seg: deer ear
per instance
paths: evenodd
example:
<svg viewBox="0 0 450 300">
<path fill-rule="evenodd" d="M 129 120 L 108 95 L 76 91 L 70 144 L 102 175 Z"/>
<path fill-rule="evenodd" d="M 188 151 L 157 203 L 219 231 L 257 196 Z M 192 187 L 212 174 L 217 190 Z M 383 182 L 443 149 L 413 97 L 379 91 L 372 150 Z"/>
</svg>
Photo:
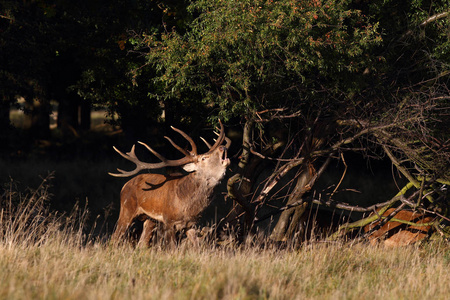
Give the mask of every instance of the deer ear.
<svg viewBox="0 0 450 300">
<path fill-rule="evenodd" d="M 193 172 L 197 170 L 197 164 L 193 163 L 189 163 L 187 164 L 183 166 L 182 165 L 183 170 L 185 170 L 187 172 Z"/>
</svg>

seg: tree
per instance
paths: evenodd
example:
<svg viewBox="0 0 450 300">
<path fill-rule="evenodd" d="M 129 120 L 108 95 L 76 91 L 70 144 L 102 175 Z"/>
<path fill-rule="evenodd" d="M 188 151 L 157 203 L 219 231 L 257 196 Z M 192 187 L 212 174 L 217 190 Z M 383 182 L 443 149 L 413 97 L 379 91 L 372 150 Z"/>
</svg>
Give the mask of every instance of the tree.
<svg viewBox="0 0 450 300">
<path fill-rule="evenodd" d="M 319 97 L 323 99 L 332 94 L 341 95 L 359 88 L 355 81 L 366 68 L 371 68 L 376 60 L 364 53 L 380 42 L 381 38 L 376 32 L 377 25 L 369 23 L 367 18 L 357 11 L 349 9 L 346 4 L 329 2 L 323 5 L 319 2 L 303 1 L 260 2 L 232 1 L 225 3 L 218 1 L 199 1 L 189 7 L 191 12 L 200 15 L 194 21 L 186 34 L 181 35 L 175 31 L 153 35 L 144 35 L 140 41 L 142 46 L 149 47 L 148 63 L 155 65 L 159 74 L 155 79 L 160 91 L 154 96 L 163 102 L 175 98 L 190 104 L 200 102 L 207 105 L 213 104 L 220 108 L 220 116 L 227 119 L 237 115 L 247 115 L 251 117 L 259 110 L 283 107 L 297 107 L 303 104 L 314 104 Z M 317 95 L 312 99 L 305 96 Z"/>
<path fill-rule="evenodd" d="M 2 90 L 2 101 L 5 106 L 16 102 L 18 96 L 22 96 L 25 100 L 25 110 L 27 118 L 26 125 L 34 136 L 39 137 L 48 137 L 49 133 L 49 104 L 47 96 L 48 73 L 44 71 L 49 59 L 50 43 L 48 34 L 49 30 L 48 25 L 45 21 L 46 18 L 40 9 L 35 3 L 11 1 L 4 1 L 1 8 L 2 14 L 1 22 L 3 30 L 0 41 L 1 53 L 1 67 L 0 74 L 3 87 Z"/>
<path fill-rule="evenodd" d="M 130 69 L 142 63 L 142 59 L 126 54 L 131 48 L 127 38 L 128 30 L 132 29 L 138 32 L 142 30 L 157 31 L 161 24 L 164 15 L 174 10 L 182 11 L 183 5 L 178 1 L 171 2 L 125 1 L 68 1 L 41 0 L 37 1 L 3 1 L 1 5 L 1 16 L 2 34 L 0 38 L 1 58 L 0 74 L 2 83 L 2 104 L 6 107 L 17 103 L 18 97 L 25 97 L 27 105 L 25 109 L 35 138 L 50 137 L 49 125 L 50 101 L 55 100 L 58 104 L 58 126 L 66 136 L 78 135 L 78 131 L 88 130 L 90 126 L 90 113 L 92 104 L 109 108 L 111 113 L 118 113 L 126 130 L 138 132 L 151 120 L 156 120 L 160 112 L 159 103 L 152 103 L 147 96 L 149 87 L 144 78 L 145 74 L 133 84 L 129 73 Z M 4 128 L 9 127 L 9 120 L 5 120 Z"/>
<path fill-rule="evenodd" d="M 412 166 L 418 164 L 419 148 L 426 145 L 441 157 L 439 161 L 430 155 L 437 168 L 421 167 L 424 172 L 446 179 L 449 153 L 439 148 L 441 137 L 433 136 L 435 144 L 423 138 L 434 130 L 428 124 L 433 117 L 437 124 L 443 120 L 441 96 L 445 94 L 446 82 L 442 82 L 431 99 L 430 89 L 419 93 L 410 90 L 419 82 L 416 70 L 428 76 L 423 78 L 436 78 L 436 68 L 430 74 L 429 59 L 425 56 L 418 66 L 409 71 L 410 79 L 404 82 L 394 81 L 392 75 L 399 75 L 392 66 L 401 51 L 381 38 L 387 32 L 387 39 L 400 39 L 407 31 L 392 26 L 381 11 L 392 2 L 376 2 L 370 5 L 348 1 L 197 1 L 187 8 L 195 17 L 185 32 L 170 31 L 134 37 L 139 49 L 146 50 L 147 65 L 156 70 L 154 98 L 168 106 L 177 105 L 185 108 L 204 107 L 202 116 L 217 117 L 234 122 L 239 119 L 243 124 L 242 154 L 237 172 L 228 182 L 229 196 L 240 204 L 234 209 L 245 212 L 247 227 L 252 227 L 262 208 L 273 198 L 281 178 L 290 173 L 294 180 L 286 204 L 277 211 L 282 213 L 272 235 L 273 239 L 279 241 L 290 239 L 298 226 L 298 221 L 304 210 L 305 195 L 312 194 L 313 185 L 334 157 L 342 158 L 343 153 L 363 149 L 372 153 L 395 148 L 399 155 L 407 155 Z M 267 178 L 262 188 L 258 188 L 256 178 L 263 165 L 272 164 L 273 174 Z M 433 32 L 439 40 L 433 51 L 445 48 L 444 34 L 439 28 Z M 402 148 L 396 141 L 412 141 L 419 136 L 423 137 L 415 147 Z M 411 13 L 421 11 L 426 4 L 411 4 Z M 336 206 L 331 193 L 328 202 L 314 200 L 318 204 Z M 178 111 L 179 118 L 194 118 L 185 111 Z M 404 6 L 395 4 L 400 21 Z M 409 104 L 414 108 L 405 113 L 402 108 Z M 420 51 L 420 47 L 412 45 L 409 51 Z M 431 4 L 442 11 L 443 5 Z M 402 92 L 393 93 L 401 87 Z M 408 154 L 417 153 L 416 158 Z"/>
</svg>

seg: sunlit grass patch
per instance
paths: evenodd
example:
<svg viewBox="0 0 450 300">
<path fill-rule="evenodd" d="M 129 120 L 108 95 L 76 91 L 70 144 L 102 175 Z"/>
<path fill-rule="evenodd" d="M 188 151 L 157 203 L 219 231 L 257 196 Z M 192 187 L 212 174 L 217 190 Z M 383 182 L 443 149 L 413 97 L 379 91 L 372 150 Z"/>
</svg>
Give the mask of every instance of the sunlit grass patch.
<svg viewBox="0 0 450 300">
<path fill-rule="evenodd" d="M 392 249 L 371 246 L 363 243 L 342 242 L 326 243 L 307 243 L 297 250 L 283 249 L 250 243 L 246 245 L 217 247 L 210 245 L 195 247 L 186 242 L 173 249 L 163 249 L 157 246 L 147 249 L 137 249 L 126 243 L 120 246 L 113 246 L 105 239 L 101 239 L 89 234 L 90 229 L 86 227 L 84 210 L 75 209 L 73 214 L 57 215 L 46 209 L 46 198 L 51 196 L 46 192 L 45 181 L 40 187 L 22 194 L 14 190 L 13 185 L 2 194 L 0 249 L 0 298 L 7 299 L 199 299 L 359 299 L 363 298 L 380 299 L 421 299 L 425 297 L 432 299 L 445 299 L 450 292 L 450 246 L 444 242 L 433 242 L 428 244 Z"/>
</svg>

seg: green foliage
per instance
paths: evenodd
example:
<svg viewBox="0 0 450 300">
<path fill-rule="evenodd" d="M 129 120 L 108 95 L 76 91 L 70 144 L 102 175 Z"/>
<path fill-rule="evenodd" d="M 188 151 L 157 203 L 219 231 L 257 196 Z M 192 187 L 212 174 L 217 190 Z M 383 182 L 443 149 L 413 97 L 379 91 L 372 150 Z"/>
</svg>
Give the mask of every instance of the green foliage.
<svg viewBox="0 0 450 300">
<path fill-rule="evenodd" d="M 405 80 L 407 85 L 416 80 L 422 80 L 428 77 L 433 77 L 440 73 L 443 69 L 448 71 L 450 60 L 450 42 L 449 38 L 450 30 L 450 18 L 448 14 L 450 11 L 450 6 L 448 1 L 429 1 L 425 0 L 409 1 L 395 1 L 388 0 L 384 1 L 373 1 L 365 9 L 369 15 L 378 20 L 383 31 L 384 38 L 383 49 L 390 68 L 387 72 L 392 72 L 391 76 L 398 76 L 401 85 Z M 394 73 L 395 69 L 403 71 Z M 417 75 L 416 78 L 410 76 Z"/>
<path fill-rule="evenodd" d="M 176 106 L 175 119 L 190 119 L 199 115 L 222 118 L 226 121 L 235 118 L 263 120 L 260 113 L 282 108 L 287 116 L 298 112 L 297 128 L 289 127 L 298 133 L 300 143 L 319 132 L 328 145 L 334 139 L 343 137 L 343 131 L 351 137 L 357 129 L 348 127 L 337 133 L 334 120 L 364 120 L 368 126 L 392 124 L 392 135 L 408 144 L 418 141 L 421 146 L 440 150 L 446 138 L 433 142 L 429 135 L 441 136 L 446 127 L 444 111 L 448 109 L 446 93 L 448 81 L 448 14 L 448 3 L 423 1 L 317 1 L 313 0 L 291 1 L 199 1 L 191 3 L 187 8 L 194 18 L 181 33 L 176 29 L 153 34 L 135 36 L 136 49 L 146 50 L 147 65 L 154 70 L 152 98 L 167 107 Z M 442 160 L 433 156 L 429 161 L 436 161 L 441 170 Z M 314 124 L 328 129 L 308 130 Z M 431 18 L 443 12 L 445 17 Z M 402 130 L 401 122 L 410 123 Z M 264 136 L 264 140 L 271 140 L 272 136 Z M 444 152 L 444 161 L 449 156 Z"/>
<path fill-rule="evenodd" d="M 285 107 L 296 107 L 313 104 L 318 98 L 324 101 L 327 96 L 345 94 L 362 88 L 358 79 L 367 68 L 371 69 L 378 59 L 368 52 L 381 42 L 377 23 L 371 21 L 358 10 L 352 9 L 349 1 L 215 1 L 197 1 L 187 8 L 194 15 L 198 15 L 184 35 L 175 31 L 167 32 L 160 35 L 143 35 L 139 42 L 139 46 L 149 48 L 148 61 L 158 72 L 154 80 L 158 88 L 154 96 L 159 100 L 176 99 L 184 102 L 189 95 L 195 95 L 194 101 L 200 101 L 206 105 L 220 109 L 220 114 L 225 118 L 241 115 L 249 116 L 264 108 Z"/>
</svg>

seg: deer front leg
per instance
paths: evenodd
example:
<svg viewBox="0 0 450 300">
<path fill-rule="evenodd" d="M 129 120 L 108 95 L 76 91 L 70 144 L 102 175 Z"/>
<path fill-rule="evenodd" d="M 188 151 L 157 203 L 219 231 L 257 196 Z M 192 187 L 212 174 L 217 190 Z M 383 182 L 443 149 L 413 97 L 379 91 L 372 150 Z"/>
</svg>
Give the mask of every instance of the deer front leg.
<svg viewBox="0 0 450 300">
<path fill-rule="evenodd" d="M 197 234 L 197 230 L 194 228 L 190 228 L 186 231 L 186 235 L 189 240 L 193 245 L 195 247 L 199 247 L 200 245 L 200 239 Z"/>
<path fill-rule="evenodd" d="M 144 222 L 143 226 L 143 230 L 138 243 L 138 247 L 141 248 L 145 248 L 149 246 L 149 243 L 152 236 L 153 231 L 156 225 L 156 223 L 149 218 L 147 218 Z"/>
<path fill-rule="evenodd" d="M 174 225 L 172 224 L 166 224 L 165 228 L 164 237 L 164 244 L 170 247 L 175 247 L 176 245 L 176 229 Z"/>
</svg>

